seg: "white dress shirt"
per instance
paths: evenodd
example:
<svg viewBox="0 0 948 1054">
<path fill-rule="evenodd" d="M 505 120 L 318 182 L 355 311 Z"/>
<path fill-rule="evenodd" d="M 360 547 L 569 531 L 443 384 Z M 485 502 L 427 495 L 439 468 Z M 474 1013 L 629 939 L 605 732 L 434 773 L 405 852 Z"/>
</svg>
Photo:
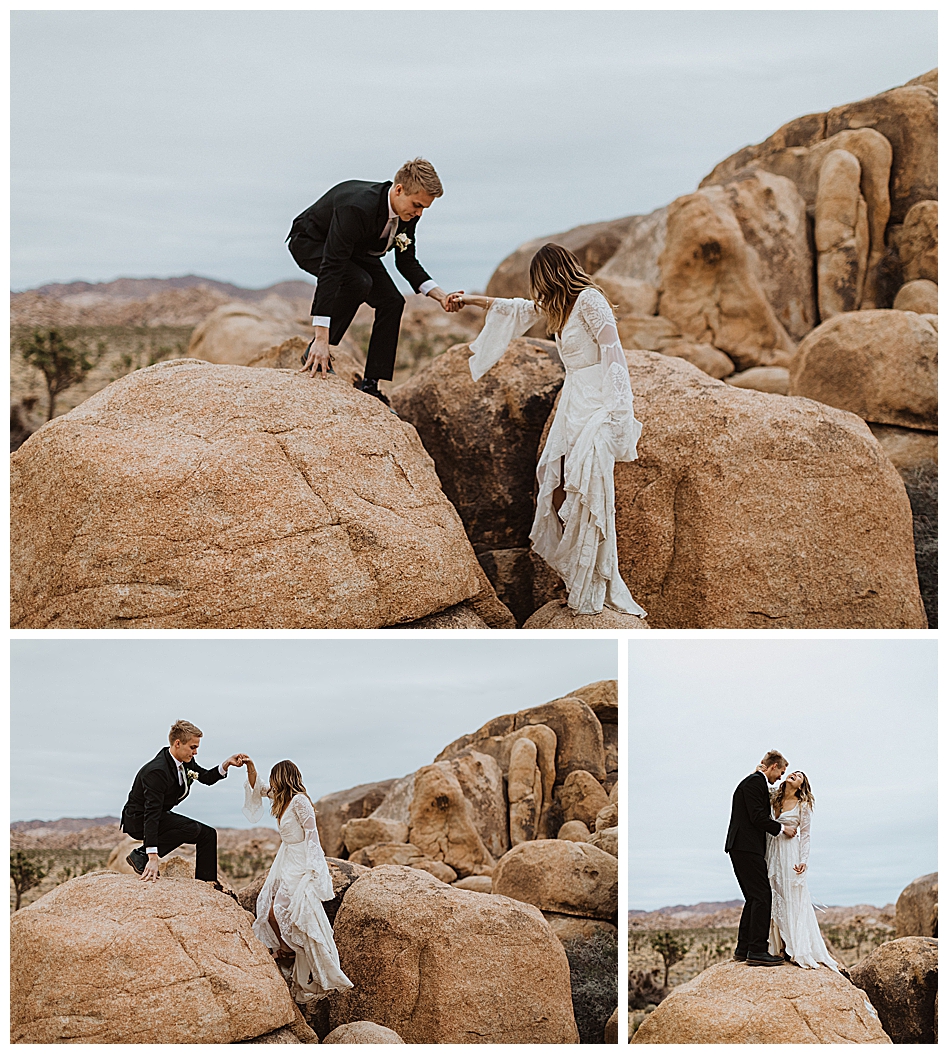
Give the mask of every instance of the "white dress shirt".
<svg viewBox="0 0 948 1054">
<path fill-rule="evenodd" d="M 179 786 L 184 786 L 185 780 L 184 767 L 182 762 L 172 756 L 172 760 L 176 763 Z M 153 854 L 157 855 L 157 847 L 149 847 L 145 849 L 147 854 Z M 223 767 L 223 762 L 218 767 L 222 776 L 226 776 L 226 771 Z"/>
</svg>

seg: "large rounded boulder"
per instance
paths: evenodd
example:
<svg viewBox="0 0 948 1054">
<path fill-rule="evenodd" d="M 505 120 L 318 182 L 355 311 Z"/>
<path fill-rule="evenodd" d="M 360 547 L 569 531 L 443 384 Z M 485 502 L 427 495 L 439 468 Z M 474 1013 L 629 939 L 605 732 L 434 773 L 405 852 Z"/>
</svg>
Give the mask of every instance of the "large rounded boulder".
<svg viewBox="0 0 948 1054">
<path fill-rule="evenodd" d="M 193 331 L 189 343 L 188 356 L 212 363 L 235 365 L 250 365 L 268 350 L 281 344 L 293 336 L 307 334 L 305 327 L 288 312 L 282 312 L 280 316 L 273 315 L 248 302 L 241 301 L 221 305 L 209 314 Z"/>
<path fill-rule="evenodd" d="M 924 937 L 938 937 L 938 873 L 936 872 L 918 878 L 908 885 L 899 896 L 896 906 L 895 927 L 897 937 L 919 936 Z"/>
<path fill-rule="evenodd" d="M 938 941 L 932 938 L 918 937 L 904 937 L 883 944 L 849 970 L 852 982 L 865 991 L 879 1015 L 883 1027 L 894 1043 L 907 1044 L 931 1044 L 936 1042 L 936 1000 L 938 988 Z"/>
<path fill-rule="evenodd" d="M 330 1001 L 331 1028 L 367 1019 L 394 1031 L 407 1043 L 575 1043 L 579 1040 L 572 1009 L 569 966 L 561 944 L 536 908 L 499 896 L 453 888 L 415 869 L 384 865 L 352 885 L 335 920 L 334 934 L 342 967 L 355 986 Z"/>
<path fill-rule="evenodd" d="M 708 968 L 692 980 L 677 987 L 645 1019 L 631 1039 L 631 1043 L 716 1044 L 865 1043 L 885 1044 L 891 1043 L 865 993 L 829 968 L 805 970 L 790 966 L 774 968 L 753 968 L 741 963 L 723 963 Z"/>
<path fill-rule="evenodd" d="M 133 372 L 38 431 L 13 455 L 11 467 L 12 625 L 23 628 L 371 628 L 405 623 L 470 599 L 495 626 L 515 624 L 488 586 L 455 510 L 442 493 L 434 467 L 413 429 L 375 400 L 337 379 L 315 379 L 296 373 L 177 360 Z"/>
<path fill-rule="evenodd" d="M 156 883 L 142 883 L 137 877 L 95 872 L 67 881 L 11 918 L 11 1036 L 13 1043 L 233 1043 L 261 1036 L 294 1022 L 297 1012 L 278 968 L 251 931 L 252 918 L 229 897 L 194 879 L 165 878 Z"/>
<path fill-rule="evenodd" d="M 634 597 L 646 609 L 653 628 L 927 628 L 918 587 L 911 510 L 901 478 L 866 425 L 855 415 L 809 400 L 742 390 L 715 380 L 681 360 L 650 352 L 627 352 L 631 384 L 643 429 L 636 462 L 616 464 L 616 521 L 620 570 Z"/>
</svg>

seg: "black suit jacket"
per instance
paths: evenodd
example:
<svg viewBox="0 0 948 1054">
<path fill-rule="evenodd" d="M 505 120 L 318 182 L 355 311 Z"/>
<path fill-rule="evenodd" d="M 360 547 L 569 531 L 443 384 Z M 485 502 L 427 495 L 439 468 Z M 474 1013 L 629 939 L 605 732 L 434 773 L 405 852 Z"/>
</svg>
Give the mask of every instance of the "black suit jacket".
<svg viewBox="0 0 948 1054">
<path fill-rule="evenodd" d="M 733 794 L 731 815 L 724 851 L 728 853 L 734 850 L 766 855 L 766 833 L 779 836 L 783 827 L 772 818 L 768 783 L 763 773 L 758 771 L 748 776 L 739 783 Z"/>
<path fill-rule="evenodd" d="M 142 831 L 145 847 L 158 845 L 158 826 L 162 814 L 171 810 L 187 797 L 193 779 L 210 786 L 224 778 L 218 768 L 204 769 L 194 761 L 184 763 L 184 771 L 196 773 L 193 778 L 186 775 L 185 786 L 181 786 L 178 780 L 176 765 L 168 747 L 164 747 L 155 757 L 140 769 L 135 778 L 121 818 L 121 830 L 135 837 Z"/>
<path fill-rule="evenodd" d="M 311 255 L 323 259 L 319 268 L 315 303 L 313 311 L 315 315 L 331 316 L 333 304 L 342 279 L 344 264 L 354 257 L 384 254 L 385 245 L 380 236 L 389 219 L 388 194 L 393 182 L 373 183 L 351 180 L 336 185 L 295 219 L 287 240 L 303 235 L 312 242 Z M 430 277 L 417 260 L 415 252 L 415 231 L 418 221 L 417 217 L 407 222 L 399 219 L 397 234 L 405 233 L 411 242 L 406 250 L 395 249 L 395 266 L 416 292 Z"/>
</svg>

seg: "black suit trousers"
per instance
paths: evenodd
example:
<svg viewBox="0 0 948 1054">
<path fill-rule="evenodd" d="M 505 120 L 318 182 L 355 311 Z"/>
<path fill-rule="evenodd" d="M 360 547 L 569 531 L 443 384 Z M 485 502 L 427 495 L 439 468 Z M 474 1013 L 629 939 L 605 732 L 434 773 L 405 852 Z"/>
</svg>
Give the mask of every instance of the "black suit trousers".
<svg viewBox="0 0 948 1054">
<path fill-rule="evenodd" d="M 765 857 L 757 853 L 744 851 L 732 850 L 730 854 L 733 869 L 745 900 L 738 931 L 737 952 L 752 954 L 767 953 L 772 907 L 772 894 Z"/>
<path fill-rule="evenodd" d="M 353 258 L 345 265 L 343 279 L 330 312 L 329 345 L 337 346 L 348 329 L 360 305 L 364 303 L 375 309 L 375 319 L 368 348 L 365 375 L 368 380 L 392 380 L 401 319 L 405 301 L 379 257 L 367 255 Z M 318 277 L 322 256 L 313 254 L 317 244 L 304 235 L 295 235 L 289 240 L 289 249 L 296 263 L 304 270 Z M 315 313 L 316 296 L 311 310 Z"/>
<path fill-rule="evenodd" d="M 171 811 L 162 814 L 159 823 L 157 845 L 158 855 L 163 857 L 183 844 L 196 844 L 195 879 L 213 882 L 217 880 L 217 834 L 216 829 Z M 143 838 L 143 830 L 133 830 L 126 828 L 126 833 L 133 838 Z"/>
</svg>

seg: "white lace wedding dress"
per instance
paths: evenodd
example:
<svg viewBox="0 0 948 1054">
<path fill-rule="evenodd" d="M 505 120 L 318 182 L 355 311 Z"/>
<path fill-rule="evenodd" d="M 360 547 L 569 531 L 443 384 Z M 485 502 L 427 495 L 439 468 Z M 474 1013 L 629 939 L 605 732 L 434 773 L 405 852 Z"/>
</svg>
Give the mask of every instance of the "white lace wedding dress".
<svg viewBox="0 0 948 1054">
<path fill-rule="evenodd" d="M 269 948 L 276 951 L 281 945 L 269 922 L 271 904 L 284 941 L 297 954 L 289 977 L 293 999 L 305 1005 L 314 1003 L 331 992 L 348 989 L 353 985 L 342 971 L 330 924 L 322 903 L 334 898 L 331 876 L 319 839 L 313 807 L 307 796 L 297 794 L 291 801 L 279 823 L 281 844 L 257 900 L 254 933 Z M 258 776 L 255 788 L 246 781 L 244 813 L 250 822 L 257 824 L 263 813 L 262 798 L 268 796 L 268 787 Z"/>
<path fill-rule="evenodd" d="M 567 586 L 569 607 L 578 614 L 598 614 L 604 606 L 640 617 L 647 614 L 633 599 L 619 572 L 615 525 L 614 462 L 634 460 L 642 425 L 635 419 L 627 365 L 609 303 L 599 291 L 589 287 L 580 292 L 569 318 L 555 341 L 567 374 L 556 413 L 537 467 L 538 491 L 536 514 L 530 536 L 535 550 L 562 578 Z M 483 330 L 471 346 L 473 354 L 468 363 L 475 382 L 500 360 L 511 340 L 527 331 L 544 316 L 531 300 L 496 298 L 488 310 Z M 551 499 L 562 477 L 567 496 L 557 516 Z"/>
<path fill-rule="evenodd" d="M 781 813 L 778 819 L 779 824 L 797 828 L 798 832 L 794 838 L 767 835 L 766 859 L 772 891 L 772 914 L 769 942 L 770 954 L 779 955 L 785 950 L 795 964 L 806 968 L 818 968 L 821 963 L 838 972 L 838 967 L 826 948 L 808 891 L 806 872 L 797 875 L 793 866 L 809 861 L 811 808 L 804 803 L 798 803 L 794 808 Z"/>
</svg>

